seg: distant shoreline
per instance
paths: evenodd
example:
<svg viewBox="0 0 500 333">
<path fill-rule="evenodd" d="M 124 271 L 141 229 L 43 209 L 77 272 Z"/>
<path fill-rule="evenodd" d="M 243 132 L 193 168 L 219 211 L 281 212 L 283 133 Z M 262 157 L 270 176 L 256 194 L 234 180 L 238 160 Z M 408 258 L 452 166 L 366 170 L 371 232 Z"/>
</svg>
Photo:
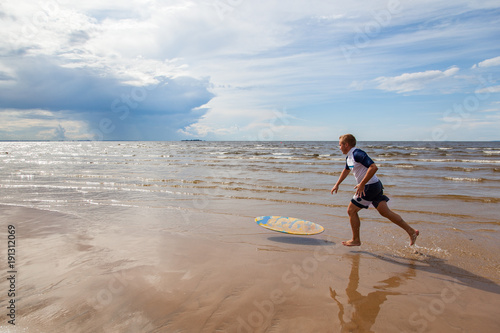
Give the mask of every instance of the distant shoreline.
<svg viewBox="0 0 500 333">
<path fill-rule="evenodd" d="M 190 139 L 184 139 L 180 140 L 0 140 L 0 142 L 337 142 L 337 140 L 275 140 L 269 141 L 253 140 L 212 140 Z M 359 140 L 360 143 L 367 142 L 388 142 L 392 143 L 401 142 L 409 142 L 432 143 L 466 143 L 470 142 L 479 143 L 496 143 L 500 142 L 500 140 L 493 140 L 485 141 L 479 140 L 475 141 L 469 140 L 458 140 L 456 141 L 452 140 L 446 141 L 418 140 L 393 140 L 389 141 L 385 140 Z"/>
</svg>

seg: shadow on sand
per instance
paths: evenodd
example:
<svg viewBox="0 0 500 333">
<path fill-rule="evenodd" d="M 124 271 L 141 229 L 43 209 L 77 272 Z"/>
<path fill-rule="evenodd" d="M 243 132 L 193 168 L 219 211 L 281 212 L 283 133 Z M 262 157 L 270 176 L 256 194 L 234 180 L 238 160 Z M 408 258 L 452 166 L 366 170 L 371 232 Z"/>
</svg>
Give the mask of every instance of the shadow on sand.
<svg viewBox="0 0 500 333">
<path fill-rule="evenodd" d="M 365 251 L 353 251 L 354 254 L 365 254 L 396 265 L 407 267 L 411 267 L 418 270 L 443 276 L 442 280 L 451 281 L 450 278 L 453 279 L 452 283 L 457 283 L 464 286 L 477 289 L 491 293 L 500 294 L 500 285 L 489 279 L 481 276 L 469 271 L 453 265 L 448 264 L 445 259 L 440 258 L 427 254 L 422 254 L 423 259 L 408 258 L 397 256 L 389 256 L 377 254 Z"/>
<path fill-rule="evenodd" d="M 331 246 L 337 244 L 333 242 L 328 240 L 314 238 L 297 236 L 272 236 L 274 237 L 269 237 L 268 240 L 275 242 L 290 244 L 297 245 L 320 246 L 330 245 Z"/>
</svg>

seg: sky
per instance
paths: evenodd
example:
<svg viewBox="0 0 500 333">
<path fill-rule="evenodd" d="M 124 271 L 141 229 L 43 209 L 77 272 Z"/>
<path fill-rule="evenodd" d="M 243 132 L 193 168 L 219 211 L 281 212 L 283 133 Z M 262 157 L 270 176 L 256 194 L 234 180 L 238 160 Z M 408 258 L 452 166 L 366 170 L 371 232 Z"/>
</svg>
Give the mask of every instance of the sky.
<svg viewBox="0 0 500 333">
<path fill-rule="evenodd" d="M 405 141 L 500 140 L 500 2 L 488 0 L 412 0 L 329 1 L 319 0 L 181 0 L 80 1 L 66 0 L 3 0 L 0 5 L 0 140 L 180 140 L 184 139 L 260 141 L 335 140 L 343 133 L 353 133 L 359 140 Z"/>
</svg>

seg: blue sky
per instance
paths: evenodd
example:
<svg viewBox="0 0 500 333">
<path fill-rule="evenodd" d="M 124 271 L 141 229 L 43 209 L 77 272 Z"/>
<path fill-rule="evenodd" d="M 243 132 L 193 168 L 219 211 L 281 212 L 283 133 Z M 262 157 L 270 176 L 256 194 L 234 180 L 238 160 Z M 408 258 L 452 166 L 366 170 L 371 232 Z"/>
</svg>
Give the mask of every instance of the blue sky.
<svg viewBox="0 0 500 333">
<path fill-rule="evenodd" d="M 354 133 L 359 140 L 500 140 L 500 3 L 496 1 L 410 1 L 396 0 L 346 1 L 198 0 L 169 1 L 137 0 L 127 1 L 3 0 L 0 6 L 0 140 L 175 140 L 184 139 L 231 140 L 336 140 L 341 133 Z"/>
</svg>

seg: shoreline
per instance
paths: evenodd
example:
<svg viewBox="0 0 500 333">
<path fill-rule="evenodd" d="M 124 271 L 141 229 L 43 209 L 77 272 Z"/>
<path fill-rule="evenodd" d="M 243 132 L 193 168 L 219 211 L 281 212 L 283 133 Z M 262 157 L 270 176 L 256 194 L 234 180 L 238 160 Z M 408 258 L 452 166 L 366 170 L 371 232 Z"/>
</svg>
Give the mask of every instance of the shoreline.
<svg viewBox="0 0 500 333">
<path fill-rule="evenodd" d="M 500 287 L 498 283 L 456 266 L 431 254 L 417 255 L 404 248 L 395 253 L 387 252 L 383 245 L 368 245 L 353 249 L 340 245 L 340 239 L 328 231 L 313 238 L 274 233 L 258 227 L 244 216 L 194 212 L 190 216 L 191 224 L 182 228 L 172 228 L 163 221 L 182 218 L 182 212 L 176 210 L 160 211 L 130 208 L 110 215 L 100 224 L 74 215 L 17 206 L 0 205 L 0 211 L 3 215 L 1 237 L 6 240 L 7 225 L 14 224 L 17 232 L 16 263 L 18 269 L 16 309 L 16 328 L 32 332 L 157 332 L 188 331 L 263 332 L 270 329 L 280 332 L 298 331 L 307 332 L 342 330 L 395 332 L 454 331 L 457 326 L 467 331 L 495 332 L 500 323 L 495 311 L 500 305 Z M 6 291 L 6 280 L 0 283 L 0 291 Z M 204 223 L 197 229 L 194 222 L 204 219 Z M 9 328 L 6 322 L 1 322 L 1 329 Z M 2 297 L 1 307 L 6 310 L 6 303 Z M 0 267 L 5 272 L 4 261 Z"/>
</svg>

